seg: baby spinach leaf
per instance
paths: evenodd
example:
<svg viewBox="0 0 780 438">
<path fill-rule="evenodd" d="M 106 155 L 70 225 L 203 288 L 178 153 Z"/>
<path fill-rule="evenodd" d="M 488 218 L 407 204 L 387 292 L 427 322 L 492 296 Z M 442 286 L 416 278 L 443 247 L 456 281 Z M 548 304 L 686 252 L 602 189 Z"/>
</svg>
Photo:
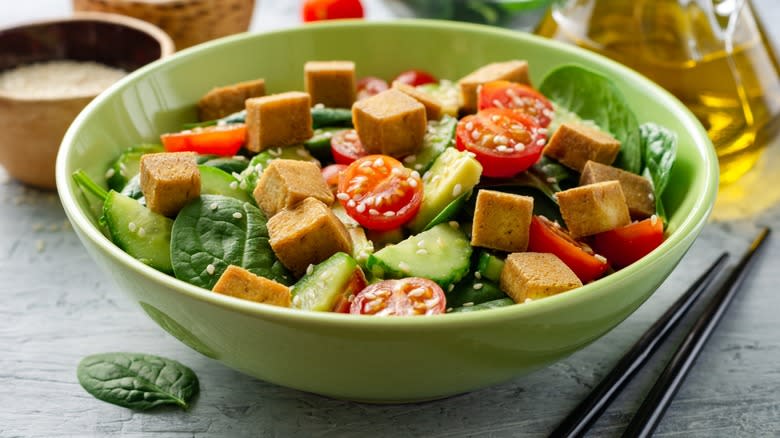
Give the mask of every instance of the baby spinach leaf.
<svg viewBox="0 0 780 438">
<path fill-rule="evenodd" d="M 627 101 L 618 88 L 607 77 L 577 65 L 565 65 L 550 72 L 544 79 L 539 88 L 542 93 L 557 104 L 577 114 L 581 119 L 592 121 L 604 130 L 610 133 L 621 142 L 621 150 L 614 164 L 615 166 L 637 174 L 641 174 L 643 155 L 640 142 L 638 122 Z"/>
<path fill-rule="evenodd" d="M 662 195 L 669 181 L 672 167 L 676 157 L 678 140 L 676 134 L 663 127 L 653 123 L 645 123 L 640 126 L 640 136 L 643 149 L 645 153 L 646 172 L 653 183 L 657 215 L 666 223 L 667 219 L 662 200 Z"/>
<path fill-rule="evenodd" d="M 117 352 L 92 355 L 85 358 L 78 365 L 77 376 L 80 383 L 85 390 L 100 400 L 135 410 L 147 410 L 160 405 L 171 404 L 187 409 L 189 400 L 199 392 L 199 383 L 197 377 L 191 369 L 176 361 L 158 356 L 136 353 L 121 353 Z"/>
<path fill-rule="evenodd" d="M 224 271 L 230 264 L 242 267 L 255 274 L 274 280 L 283 284 L 290 284 L 291 278 L 287 271 L 276 258 L 270 246 L 265 216 L 257 207 L 233 198 L 217 195 L 203 195 L 182 209 L 174 222 L 171 243 L 171 254 L 174 273 L 177 278 L 210 290 Z"/>
</svg>

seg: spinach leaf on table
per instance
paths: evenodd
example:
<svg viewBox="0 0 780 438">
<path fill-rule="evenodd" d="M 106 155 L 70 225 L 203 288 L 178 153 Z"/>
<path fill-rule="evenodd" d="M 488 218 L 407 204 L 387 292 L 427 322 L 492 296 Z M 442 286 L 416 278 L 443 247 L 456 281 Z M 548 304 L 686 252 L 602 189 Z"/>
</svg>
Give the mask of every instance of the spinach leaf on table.
<svg viewBox="0 0 780 438">
<path fill-rule="evenodd" d="M 642 148 L 645 153 L 646 172 L 653 184 L 656 209 L 657 215 L 666 223 L 667 219 L 662 200 L 662 195 L 669 181 L 672 167 L 676 157 L 678 140 L 676 134 L 663 127 L 653 123 L 645 123 L 640 126 L 640 136 L 642 144 Z"/>
<path fill-rule="evenodd" d="M 217 195 L 203 195 L 182 209 L 174 222 L 171 240 L 171 254 L 174 273 L 177 278 L 207 289 L 211 289 L 224 271 L 230 264 L 242 267 L 255 274 L 274 280 L 283 284 L 290 284 L 291 276 L 276 258 L 270 246 L 265 216 L 257 207 L 233 198 Z"/>
<path fill-rule="evenodd" d="M 626 99 L 610 79 L 600 74 L 576 65 L 566 65 L 549 72 L 539 87 L 540 92 L 557 104 L 575 113 L 583 120 L 591 120 L 604 130 L 610 133 L 621 142 L 621 150 L 613 166 L 641 175 L 643 164 L 643 153 L 639 135 L 639 124 Z"/>
<path fill-rule="evenodd" d="M 79 363 L 77 371 L 78 380 L 84 389 L 98 399 L 114 404 L 136 410 L 146 410 L 165 404 L 177 405 L 187 409 L 189 400 L 199 392 L 199 381 L 192 370 L 176 361 L 158 356 L 136 353 L 105 353 L 88 356 Z"/>
</svg>

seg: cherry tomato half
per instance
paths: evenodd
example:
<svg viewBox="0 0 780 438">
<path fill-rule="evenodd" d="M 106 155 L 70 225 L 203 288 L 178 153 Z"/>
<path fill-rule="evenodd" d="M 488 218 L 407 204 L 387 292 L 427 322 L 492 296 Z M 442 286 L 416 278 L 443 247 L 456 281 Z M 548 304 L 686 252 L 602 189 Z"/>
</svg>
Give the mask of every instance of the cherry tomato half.
<svg viewBox="0 0 780 438">
<path fill-rule="evenodd" d="M 525 115 L 531 118 L 542 128 L 547 128 L 551 122 L 554 112 L 553 106 L 549 100 L 540 93 L 531 87 L 526 85 L 507 81 L 495 81 L 483 84 L 480 88 L 478 96 L 478 109 L 481 110 L 489 108 L 507 108 Z"/>
<path fill-rule="evenodd" d="M 445 313 L 446 301 L 445 294 L 439 285 L 432 281 L 424 278 L 411 277 L 397 280 L 386 280 L 370 285 L 358 293 L 352 302 L 350 309 L 351 314 L 383 316 L 429 315 Z"/>
<path fill-rule="evenodd" d="M 161 140 L 166 151 L 171 152 L 191 151 L 200 154 L 211 154 L 225 156 L 234 156 L 246 141 L 246 128 L 245 124 L 229 124 L 220 126 L 201 127 L 183 131 L 176 133 L 170 133 L 161 135 Z"/>
<path fill-rule="evenodd" d="M 483 165 L 483 175 L 490 177 L 510 177 L 531 167 L 540 157 L 546 141 L 546 134 L 532 119 L 507 109 L 495 108 L 490 108 L 465 117 L 458 122 L 456 133 L 456 145 L 459 150 L 466 150 L 475 154 L 477 160 Z"/>
<path fill-rule="evenodd" d="M 601 277 L 610 266 L 605 259 L 595 256 L 590 248 L 572 238 L 569 233 L 556 224 L 542 216 L 533 216 L 530 227 L 528 251 L 534 252 L 551 253 L 555 255 L 574 272 L 583 283 L 587 283 Z"/>
<path fill-rule="evenodd" d="M 356 85 L 357 93 L 357 100 L 361 100 L 373 96 L 389 89 L 389 84 L 383 79 L 371 76 L 367 76 L 359 80 Z"/>
<path fill-rule="evenodd" d="M 303 5 L 301 10 L 303 22 L 307 22 L 336 19 L 359 18 L 364 18 L 363 6 L 359 0 L 306 0 Z"/>
<path fill-rule="evenodd" d="M 331 148 L 334 161 L 339 164 L 348 165 L 357 159 L 367 154 L 361 142 L 357 133 L 353 128 L 348 130 L 340 131 L 333 135 L 331 139 Z"/>
<path fill-rule="evenodd" d="M 647 219 L 622 227 L 595 235 L 592 242 L 594 250 L 608 259 L 613 268 L 620 269 L 633 263 L 646 255 L 659 246 L 664 241 L 663 222 L 656 217 Z"/>
<path fill-rule="evenodd" d="M 351 164 L 340 174 L 337 198 L 350 216 L 366 229 L 382 231 L 397 228 L 409 221 L 416 215 L 421 205 L 423 193 L 421 179 L 419 173 L 406 168 L 396 159 L 383 155 L 370 155 L 358 159 Z"/>
<path fill-rule="evenodd" d="M 431 83 L 438 83 L 438 79 L 434 76 L 426 71 L 413 69 L 414 70 L 408 70 L 401 73 L 391 82 L 398 82 L 410 85 L 411 86 L 417 86 L 426 84 Z"/>
<path fill-rule="evenodd" d="M 339 176 L 342 171 L 348 167 L 342 164 L 333 164 L 322 168 L 321 173 L 323 178 L 328 186 L 332 192 L 336 193 L 338 189 Z"/>
</svg>

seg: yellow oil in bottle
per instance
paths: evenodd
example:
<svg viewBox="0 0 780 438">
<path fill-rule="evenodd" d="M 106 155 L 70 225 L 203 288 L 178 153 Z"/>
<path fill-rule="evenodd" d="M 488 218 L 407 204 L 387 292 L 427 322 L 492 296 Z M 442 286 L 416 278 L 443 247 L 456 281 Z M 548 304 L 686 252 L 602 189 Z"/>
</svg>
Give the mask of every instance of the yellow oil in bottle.
<svg viewBox="0 0 780 438">
<path fill-rule="evenodd" d="M 749 3 L 738 0 L 558 0 L 537 29 L 538 34 L 572 43 L 610 57 L 644 74 L 677 96 L 700 120 L 714 143 L 720 162 L 722 183 L 733 182 L 750 169 L 759 157 L 767 139 L 774 135 L 780 121 L 780 83 L 778 63 L 760 23 L 755 18 Z"/>
</svg>

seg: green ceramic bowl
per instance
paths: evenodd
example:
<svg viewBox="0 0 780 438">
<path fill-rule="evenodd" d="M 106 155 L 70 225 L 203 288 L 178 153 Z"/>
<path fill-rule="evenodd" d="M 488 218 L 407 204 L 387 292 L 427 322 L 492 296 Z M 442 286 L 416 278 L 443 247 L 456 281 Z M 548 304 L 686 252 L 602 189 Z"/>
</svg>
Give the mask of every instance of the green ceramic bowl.
<svg viewBox="0 0 780 438">
<path fill-rule="evenodd" d="M 199 352 L 243 372 L 277 384 L 338 398 L 375 402 L 405 402 L 439 398 L 503 382 L 562 359 L 604 335 L 641 305 L 672 271 L 701 230 L 716 197 L 718 170 L 716 157 L 704 130 L 689 111 L 675 98 L 635 72 L 592 53 L 525 34 L 476 25 L 429 21 L 402 21 L 389 23 L 351 22 L 317 24 L 286 31 L 231 37 L 193 48 L 138 70 L 93 101 L 78 117 L 63 140 L 56 168 L 58 189 L 65 210 L 79 236 L 94 260 L 165 330 Z M 407 68 L 424 68 L 443 78 L 455 79 L 486 63 L 520 57 L 530 62 L 533 79 L 538 82 L 545 72 L 562 63 L 577 62 L 608 75 L 629 99 L 640 121 L 655 121 L 676 131 L 680 138 L 679 156 L 664 200 L 671 215 L 668 240 L 653 253 L 628 268 L 572 292 L 525 304 L 487 311 L 431 317 L 382 318 L 298 311 L 239 300 L 207 291 L 162 274 L 131 258 L 108 240 L 97 227 L 95 216 L 70 177 L 79 167 L 100 182 L 109 162 L 129 145 L 157 140 L 159 133 L 178 129 L 183 122 L 195 120 L 194 102 L 211 87 L 263 76 L 271 92 L 301 89 L 303 62 L 315 59 L 348 59 L 356 61 L 359 76 L 370 74 L 388 78 Z"/>
</svg>

